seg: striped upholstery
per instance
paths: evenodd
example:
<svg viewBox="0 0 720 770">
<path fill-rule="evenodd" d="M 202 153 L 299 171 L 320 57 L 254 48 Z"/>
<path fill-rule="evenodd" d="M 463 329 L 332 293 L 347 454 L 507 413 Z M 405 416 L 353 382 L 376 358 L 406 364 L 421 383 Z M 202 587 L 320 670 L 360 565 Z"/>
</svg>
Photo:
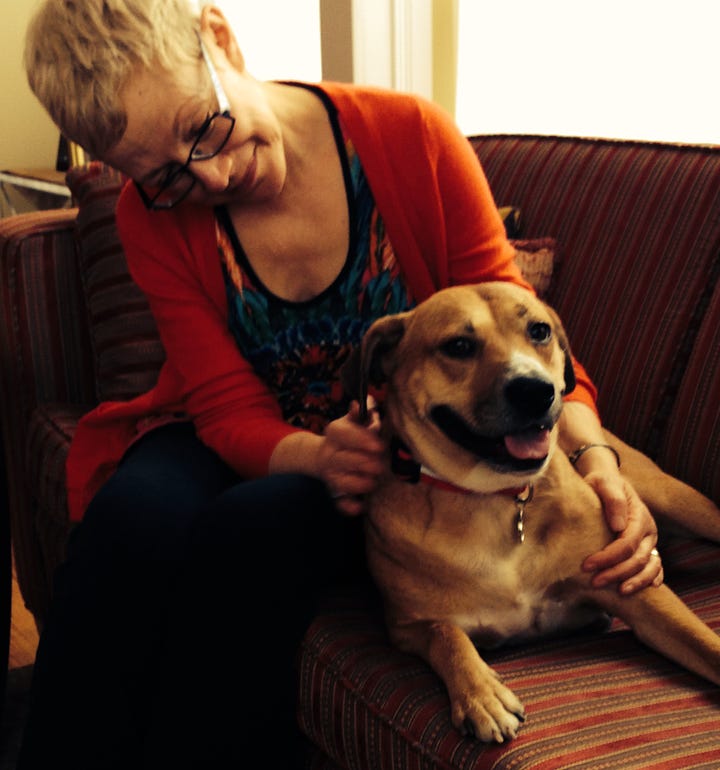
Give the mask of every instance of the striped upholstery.
<svg viewBox="0 0 720 770">
<path fill-rule="evenodd" d="M 720 486 L 720 462 L 701 474 L 691 473 L 682 459 L 665 448 L 664 436 L 680 392 L 692 392 L 692 384 L 684 382 L 695 336 L 705 314 L 720 272 L 720 153 L 718 149 L 593 140 L 502 136 L 473 138 L 472 142 L 482 162 L 497 201 L 521 208 L 525 237 L 552 236 L 559 242 L 560 264 L 549 298 L 567 324 L 573 349 L 600 387 L 600 407 L 606 424 L 633 445 L 666 462 L 668 471 L 701 480 L 703 492 L 716 494 Z M 684 436 L 676 420 L 672 442 L 695 446 L 698 441 L 692 432 Z M 711 443 L 706 459 L 717 458 L 720 447 L 720 431 L 708 434 Z M 720 320 L 716 313 L 706 334 L 706 342 Z M 712 368 L 707 385 L 718 375 Z M 702 361 L 696 360 L 695 373 L 702 369 Z"/>
<path fill-rule="evenodd" d="M 335 610 L 317 618 L 306 637 L 300 660 L 300 718 L 304 731 L 322 748 L 326 758 L 316 757 L 314 769 L 394 770 L 398 768 L 484 770 L 548 770 L 552 768 L 581 768 L 585 770 L 669 770 L 673 768 L 717 768 L 720 764 L 720 690 L 643 647 L 616 621 L 608 633 L 581 633 L 570 638 L 512 648 L 484 656 L 525 703 L 527 720 L 516 740 L 498 747 L 463 738 L 450 726 L 448 700 L 442 683 L 419 659 L 399 653 L 388 645 L 378 613 L 359 605 Z M 671 582 L 704 620 L 720 633 L 720 573 L 716 547 L 696 542 L 686 542 L 664 548 Z"/>
<path fill-rule="evenodd" d="M 720 500 L 720 409 L 719 405 L 720 383 L 720 292 L 716 288 L 700 327 L 696 343 L 690 356 L 676 394 L 658 460 L 664 466 L 670 468 L 690 484 L 704 490 L 714 500 Z"/>
<path fill-rule="evenodd" d="M 90 405 L 43 403 L 34 410 L 29 421 L 26 451 L 26 465 L 32 503 L 36 518 L 35 528 L 48 579 L 63 559 L 68 532 L 65 483 L 65 464 L 71 440 L 80 417 L 90 409 Z"/>
<path fill-rule="evenodd" d="M 42 535 L 35 527 L 35 509 L 30 497 L 31 483 L 25 467 L 25 452 L 28 424 L 36 405 L 43 402 L 88 403 L 94 400 L 95 387 L 86 311 L 74 245 L 75 209 L 25 214 L 0 220 L 0 400 L 10 515 L 17 573 L 25 602 L 36 617 L 43 617 L 49 596 L 50 576 L 40 541 Z"/>
</svg>

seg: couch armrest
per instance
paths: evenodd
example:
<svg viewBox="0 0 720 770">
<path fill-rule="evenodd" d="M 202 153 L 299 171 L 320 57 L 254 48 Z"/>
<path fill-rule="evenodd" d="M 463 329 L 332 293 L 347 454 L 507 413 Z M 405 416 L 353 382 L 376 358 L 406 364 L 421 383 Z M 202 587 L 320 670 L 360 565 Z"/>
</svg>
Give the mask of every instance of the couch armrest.
<svg viewBox="0 0 720 770">
<path fill-rule="evenodd" d="M 48 402 L 83 404 L 95 402 L 94 372 L 86 309 L 76 253 L 74 232 L 77 209 L 25 213 L 0 220 L 0 425 L 2 429 L 11 524 L 19 579 L 33 567 L 34 554 L 40 555 L 35 543 L 25 454 L 30 416 L 38 404 Z"/>
</svg>

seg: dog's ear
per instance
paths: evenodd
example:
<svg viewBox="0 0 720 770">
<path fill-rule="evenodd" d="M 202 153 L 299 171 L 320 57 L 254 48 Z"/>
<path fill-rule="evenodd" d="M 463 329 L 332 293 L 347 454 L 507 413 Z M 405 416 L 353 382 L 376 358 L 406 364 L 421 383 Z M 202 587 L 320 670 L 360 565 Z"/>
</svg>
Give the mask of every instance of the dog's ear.
<svg viewBox="0 0 720 770">
<path fill-rule="evenodd" d="M 558 315 L 552 307 L 545 305 L 552 319 L 554 330 L 558 340 L 560 347 L 564 354 L 565 359 L 564 366 L 564 375 L 565 385 L 564 394 L 566 395 L 572 392 L 576 386 L 576 380 L 573 365 L 573 359 L 567 336 L 562 323 Z"/>
<path fill-rule="evenodd" d="M 372 325 L 363 338 L 362 345 L 354 351 L 343 366 L 341 373 L 342 384 L 346 393 L 359 402 L 361 422 L 365 422 L 367 418 L 367 398 L 370 385 L 379 386 L 386 382 L 390 373 L 388 354 L 397 346 L 405 332 L 405 318 L 407 314 L 398 314 L 379 319 Z"/>
</svg>

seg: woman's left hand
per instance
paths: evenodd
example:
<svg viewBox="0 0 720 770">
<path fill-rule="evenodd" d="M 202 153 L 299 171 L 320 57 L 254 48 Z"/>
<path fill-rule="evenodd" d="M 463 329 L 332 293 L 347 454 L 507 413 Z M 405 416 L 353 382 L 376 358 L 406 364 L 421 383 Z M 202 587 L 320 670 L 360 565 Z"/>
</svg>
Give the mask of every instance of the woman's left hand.
<svg viewBox="0 0 720 770">
<path fill-rule="evenodd" d="M 616 539 L 599 552 L 587 558 L 582 566 L 585 571 L 596 573 L 591 583 L 597 588 L 613 583 L 620 583 L 619 588 L 620 593 L 628 595 L 651 585 L 659 586 L 664 580 L 662 564 L 656 549 L 658 534 L 656 524 L 649 511 L 630 483 L 618 474 L 610 476 L 592 471 L 584 478 L 600 497 L 608 524 L 617 535 Z"/>
<path fill-rule="evenodd" d="M 608 525 L 617 536 L 610 544 L 584 561 L 582 566 L 585 571 L 596 573 L 591 581 L 596 588 L 618 583 L 621 594 L 629 594 L 651 585 L 660 585 L 664 578 L 662 563 L 656 548 L 658 533 L 655 521 L 632 485 L 621 475 L 615 454 L 604 445 L 607 440 L 596 414 L 581 402 L 567 402 L 564 407 L 561 419 L 560 440 L 563 451 L 570 452 L 579 447 L 593 445 L 576 460 L 575 467 L 600 498 Z"/>
</svg>

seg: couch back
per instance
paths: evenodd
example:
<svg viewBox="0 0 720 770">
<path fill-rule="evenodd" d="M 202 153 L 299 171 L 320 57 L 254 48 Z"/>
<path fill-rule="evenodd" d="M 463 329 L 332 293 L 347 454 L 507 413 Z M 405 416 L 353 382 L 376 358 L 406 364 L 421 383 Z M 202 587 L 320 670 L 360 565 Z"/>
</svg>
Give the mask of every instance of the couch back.
<svg viewBox="0 0 720 770">
<path fill-rule="evenodd" d="M 668 470 L 720 500 L 720 289 L 720 147 L 682 147 L 670 145 L 551 137 L 481 136 L 471 140 L 483 165 L 498 204 L 519 207 L 524 237 L 552 236 L 557 239 L 558 261 L 549 297 L 566 324 L 575 356 L 584 364 L 600 389 L 599 405 L 604 422 L 619 435 L 654 458 Z"/>
</svg>

